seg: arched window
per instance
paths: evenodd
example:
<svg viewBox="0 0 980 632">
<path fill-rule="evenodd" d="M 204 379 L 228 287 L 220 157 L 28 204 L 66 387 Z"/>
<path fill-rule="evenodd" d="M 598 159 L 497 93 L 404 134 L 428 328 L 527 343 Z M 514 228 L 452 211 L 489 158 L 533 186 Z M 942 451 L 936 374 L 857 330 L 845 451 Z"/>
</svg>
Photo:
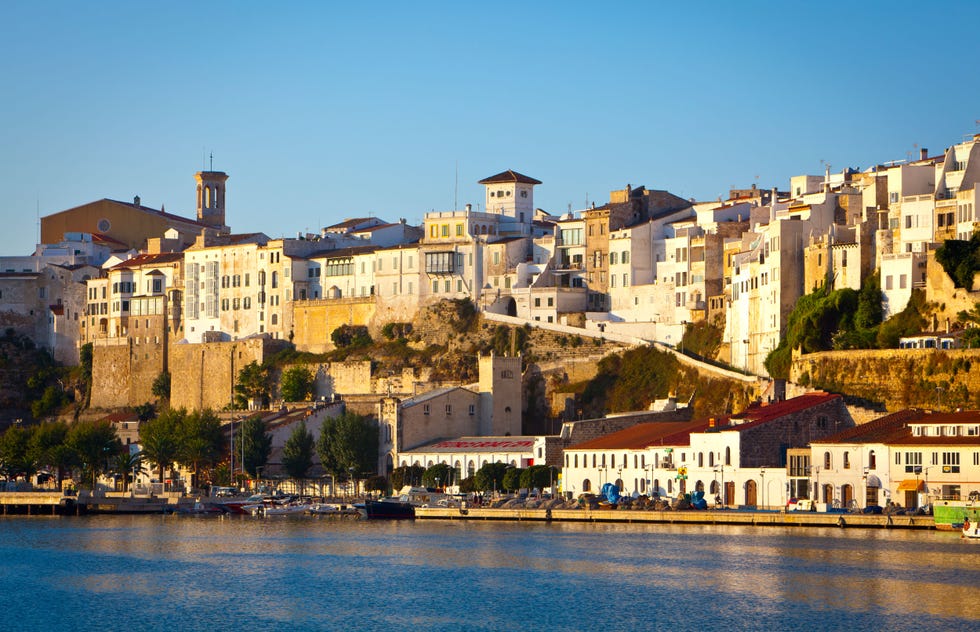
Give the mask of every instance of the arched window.
<svg viewBox="0 0 980 632">
<path fill-rule="evenodd" d="M 718 494 L 720 489 L 718 481 L 712 481 L 712 482 L 709 488 L 710 492 L 709 493 L 715 495 L 713 494 Z"/>
<path fill-rule="evenodd" d="M 468 477 L 472 477 L 474 475 L 475 471 L 475 465 L 473 460 L 470 460 L 467 465 Z"/>
<path fill-rule="evenodd" d="M 698 480 L 695 485 L 695 491 L 702 492 L 703 494 L 704 490 L 704 485 L 703 481 L 699 480 Z"/>
<path fill-rule="evenodd" d="M 726 447 L 725 450 L 725 465 L 731 465 L 731 451 L 730 447 Z"/>
<path fill-rule="evenodd" d="M 698 466 L 699 468 L 704 467 L 704 456 L 703 452 L 699 452 L 698 455 Z"/>
<path fill-rule="evenodd" d="M 272 272 L 271 283 L 271 287 L 273 288 L 277 288 L 278 286 L 278 271 L 274 271 Z"/>
<path fill-rule="evenodd" d="M 874 470 L 876 469 L 876 457 L 875 453 L 872 449 L 869 453 L 868 457 L 869 469 Z"/>
<path fill-rule="evenodd" d="M 709 467 L 713 467 L 715 463 L 714 462 L 714 454 L 713 452 L 709 452 Z"/>
<path fill-rule="evenodd" d="M 578 468 L 578 454 L 575 454 L 574 457 L 574 467 Z"/>
<path fill-rule="evenodd" d="M 843 455 L 843 468 L 846 469 L 850 469 L 850 465 L 849 452 L 845 451 Z"/>
<path fill-rule="evenodd" d="M 651 493 L 656 495 L 659 496 L 660 487 L 659 483 L 659 479 L 654 479 L 653 483 L 652 484 Z"/>
<path fill-rule="evenodd" d="M 831 469 L 832 463 L 831 453 L 828 450 L 824 455 L 824 470 L 826 471 Z"/>
</svg>

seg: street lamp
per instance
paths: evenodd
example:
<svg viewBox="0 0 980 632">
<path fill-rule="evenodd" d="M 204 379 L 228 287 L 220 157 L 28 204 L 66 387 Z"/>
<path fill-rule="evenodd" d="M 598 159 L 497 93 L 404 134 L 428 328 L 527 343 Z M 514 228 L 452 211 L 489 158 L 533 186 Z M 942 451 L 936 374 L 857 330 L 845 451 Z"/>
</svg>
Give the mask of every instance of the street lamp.
<svg viewBox="0 0 980 632">
<path fill-rule="evenodd" d="M 354 497 L 355 493 L 355 488 L 353 476 L 354 472 L 354 467 L 348 467 L 349 475 L 350 487 L 351 493 L 351 497 Z"/>
<path fill-rule="evenodd" d="M 762 504 L 763 508 L 766 506 L 765 501 L 765 478 L 764 480 L 765 472 L 765 467 L 760 468 L 760 474 L 762 491 Z"/>
</svg>

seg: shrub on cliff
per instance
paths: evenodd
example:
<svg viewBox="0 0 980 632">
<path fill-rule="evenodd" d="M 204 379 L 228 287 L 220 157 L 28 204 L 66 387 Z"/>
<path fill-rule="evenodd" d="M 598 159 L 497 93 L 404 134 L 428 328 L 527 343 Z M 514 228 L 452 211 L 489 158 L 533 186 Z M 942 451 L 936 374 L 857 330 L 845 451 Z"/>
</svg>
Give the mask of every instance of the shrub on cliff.
<svg viewBox="0 0 980 632">
<path fill-rule="evenodd" d="M 942 265 L 945 272 L 953 281 L 955 286 L 972 292 L 974 276 L 980 269 L 980 234 L 974 233 L 970 240 L 958 240 L 950 239 L 945 241 L 935 252 L 935 260 Z"/>
</svg>

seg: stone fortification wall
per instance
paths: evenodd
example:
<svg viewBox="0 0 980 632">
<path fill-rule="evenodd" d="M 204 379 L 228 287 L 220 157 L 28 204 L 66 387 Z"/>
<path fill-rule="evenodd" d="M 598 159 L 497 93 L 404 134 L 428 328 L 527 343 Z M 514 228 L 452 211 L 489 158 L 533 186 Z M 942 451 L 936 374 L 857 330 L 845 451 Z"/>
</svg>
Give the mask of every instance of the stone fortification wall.
<svg viewBox="0 0 980 632">
<path fill-rule="evenodd" d="M 853 395 L 883 406 L 890 412 L 910 407 L 945 410 L 960 408 L 980 408 L 980 349 L 935 350 L 931 349 L 835 351 L 795 356 L 791 369 L 791 381 L 807 386 Z"/>
<path fill-rule="evenodd" d="M 334 349 L 330 334 L 340 326 L 346 324 L 368 326 L 374 318 L 377 307 L 376 296 L 354 298 L 309 300 L 305 301 L 294 301 L 292 305 L 293 331 L 293 342 L 298 350 L 314 353 L 323 353 Z"/>
<path fill-rule="evenodd" d="M 95 341 L 93 348 L 91 406 L 95 408 L 113 408 L 138 405 L 156 399 L 151 390 L 154 381 L 167 365 L 165 355 L 165 345 L 161 343 L 134 345 L 129 338 L 109 343 L 104 340 Z"/>
<path fill-rule="evenodd" d="M 238 341 L 196 344 L 177 344 L 172 346 L 170 363 L 171 379 L 171 406 L 178 408 L 197 409 L 210 408 L 219 410 L 229 405 L 232 398 L 232 390 L 239 371 L 252 361 L 261 364 L 265 359 L 285 346 L 285 342 L 265 337 L 257 337 Z"/>
</svg>

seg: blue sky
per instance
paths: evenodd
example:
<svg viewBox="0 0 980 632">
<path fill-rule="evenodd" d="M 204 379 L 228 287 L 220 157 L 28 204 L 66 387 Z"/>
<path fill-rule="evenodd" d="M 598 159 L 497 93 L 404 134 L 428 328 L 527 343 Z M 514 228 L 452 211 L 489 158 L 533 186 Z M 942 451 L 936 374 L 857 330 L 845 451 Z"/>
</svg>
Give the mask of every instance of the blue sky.
<svg viewBox="0 0 980 632">
<path fill-rule="evenodd" d="M 707 200 L 726 194 L 731 185 L 787 188 L 790 175 L 823 173 L 823 160 L 835 171 L 905 158 L 919 146 L 936 153 L 980 129 L 980 83 L 976 79 L 980 45 L 970 29 L 980 21 L 980 3 L 854 3 L 834 5 L 748 2 L 372 3 L 362 8 L 349 3 L 183 2 L 11 2 L 0 4 L 0 202 L 6 227 L 0 234 L 0 255 L 27 254 L 36 242 L 38 217 L 105 197 L 127 201 L 139 194 L 145 205 L 189 216 L 194 214 L 194 174 L 214 154 L 214 169 L 228 172 L 227 219 L 236 232 L 262 231 L 274 237 L 314 230 L 356 215 L 420 221 L 424 212 L 484 201 L 477 180 L 509 168 L 537 178 L 536 205 L 554 213 L 579 208 L 631 183 Z"/>
</svg>

